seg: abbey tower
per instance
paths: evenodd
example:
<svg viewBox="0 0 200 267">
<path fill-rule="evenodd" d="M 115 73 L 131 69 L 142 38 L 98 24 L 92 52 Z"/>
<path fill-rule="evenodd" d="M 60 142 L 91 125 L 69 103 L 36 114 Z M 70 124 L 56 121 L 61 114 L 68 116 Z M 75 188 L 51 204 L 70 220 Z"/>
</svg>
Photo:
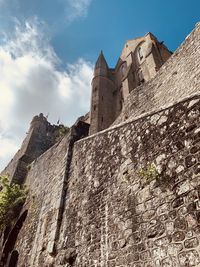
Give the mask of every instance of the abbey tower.
<svg viewBox="0 0 200 267">
<path fill-rule="evenodd" d="M 92 134 L 109 127 L 121 112 L 123 104 L 127 97 L 134 88 L 152 79 L 160 68 L 172 54 L 163 43 L 158 41 L 156 37 L 151 33 L 147 33 L 144 37 L 134 39 L 126 42 L 115 68 L 109 68 L 102 52 L 100 54 L 95 66 L 94 73 L 94 77 L 92 81 L 92 91 L 90 115 L 90 134 Z"/>
</svg>

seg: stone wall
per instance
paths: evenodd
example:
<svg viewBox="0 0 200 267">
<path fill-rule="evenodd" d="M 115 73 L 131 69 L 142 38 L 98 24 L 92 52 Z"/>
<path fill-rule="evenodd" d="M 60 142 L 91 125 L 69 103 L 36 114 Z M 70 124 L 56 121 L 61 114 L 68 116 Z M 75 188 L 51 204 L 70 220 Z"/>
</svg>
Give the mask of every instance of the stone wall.
<svg viewBox="0 0 200 267">
<path fill-rule="evenodd" d="M 105 131 L 75 143 L 66 199 L 66 205 L 63 217 L 57 255 L 54 266 L 100 267 L 107 266 L 111 267 L 134 266 L 140 267 L 167 266 L 179 267 L 192 266 L 199 266 L 200 262 L 200 223 L 200 204 L 199 200 L 200 188 L 200 155 L 199 151 L 200 141 L 200 97 L 196 97 L 155 113 Z"/>
<path fill-rule="evenodd" d="M 72 127 L 67 135 L 59 142 L 54 145 L 54 146 L 44 153 L 31 164 L 26 181 L 29 191 L 29 195 L 21 213 L 22 215 L 27 210 L 28 214 L 25 222 L 19 234 L 15 248 L 19 252 L 20 256 L 18 266 L 45 266 L 44 262 L 52 255 L 56 254 L 56 243 L 59 238 L 59 231 L 63 213 L 64 205 L 64 199 L 67 192 L 67 184 L 68 174 L 72 156 L 73 143 L 79 139 L 88 135 L 89 125 L 80 121 L 78 121 L 76 125 Z M 14 230 L 16 224 L 14 224 L 4 244 L 3 249 L 10 243 L 12 244 Z M 2 263 L 0 260 L 0 266 L 5 266 Z M 20 221 L 21 216 L 19 216 Z"/>
<path fill-rule="evenodd" d="M 187 37 L 183 43 L 177 50 L 159 70 L 154 78 L 148 82 L 134 89 L 130 94 L 125 103 L 121 113 L 114 123 L 116 125 L 128 119 L 132 119 L 146 112 L 152 111 L 159 110 L 168 103 L 168 104 L 172 104 L 179 101 L 184 98 L 199 91 L 200 85 L 200 22 L 191 34 Z"/>
<path fill-rule="evenodd" d="M 21 149 L 20 148 L 9 163 L 1 173 L 1 174 L 8 175 L 10 176 L 8 177 L 13 177 L 14 175 L 14 173 L 18 165 L 18 163 L 20 159 L 25 153 L 25 148 L 26 148 L 28 143 L 29 143 L 30 136 L 28 135 L 27 135 L 22 144 Z"/>
<path fill-rule="evenodd" d="M 200 96 L 196 96 L 155 113 L 149 114 L 78 141 L 77 140 L 87 135 L 88 127 L 72 128 L 67 136 L 34 161 L 27 177 L 27 181 L 30 191 L 29 197 L 23 211 L 28 209 L 28 215 L 20 232 L 15 248 L 19 253 L 18 267 L 30 266 L 35 267 L 60 266 L 89 267 L 110 267 L 135 266 L 139 267 L 168 266 L 178 267 L 195 266 L 200 265 L 200 205 L 199 201 L 200 187 L 200 156 L 199 152 L 200 138 Z"/>
<path fill-rule="evenodd" d="M 47 150 L 54 144 L 59 133 L 59 129 L 61 129 L 64 125 L 51 125 L 43 115 L 43 114 L 38 115 L 40 116 L 35 116 L 32 121 L 30 127 L 24 140 L 20 148 L 13 158 L 2 172 L 3 175 L 8 175 L 11 181 L 19 184 L 23 183 L 27 174 L 28 168 L 30 163 L 42 154 Z"/>
<path fill-rule="evenodd" d="M 69 140 L 69 136 L 67 136 L 59 143 L 54 146 L 35 161 L 33 162 L 27 178 L 27 185 L 30 191 L 30 195 L 24 209 L 28 209 L 28 216 L 18 238 L 17 246 L 20 256 L 18 265 L 23 267 L 25 262 L 29 266 L 43 266 L 41 258 L 43 255 L 43 250 L 46 249 L 48 253 L 52 253 L 54 248 L 54 244 L 56 237 L 56 233 L 58 216 L 62 192 L 63 183 L 67 158 L 67 153 Z"/>
</svg>

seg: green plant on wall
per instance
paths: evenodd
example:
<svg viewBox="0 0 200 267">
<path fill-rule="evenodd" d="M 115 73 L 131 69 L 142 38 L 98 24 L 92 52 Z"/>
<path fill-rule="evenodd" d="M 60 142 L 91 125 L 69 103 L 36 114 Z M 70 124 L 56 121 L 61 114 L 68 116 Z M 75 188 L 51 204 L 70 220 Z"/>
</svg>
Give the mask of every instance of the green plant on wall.
<svg viewBox="0 0 200 267">
<path fill-rule="evenodd" d="M 28 171 L 31 170 L 31 164 L 28 164 L 26 168 L 27 168 Z"/>
<path fill-rule="evenodd" d="M 62 125 L 59 129 L 57 133 L 56 141 L 58 141 L 64 137 L 64 135 L 66 135 L 69 130 L 69 127 Z"/>
<path fill-rule="evenodd" d="M 20 206 L 25 202 L 27 195 L 28 191 L 26 187 L 14 183 L 10 184 L 10 182 L 7 176 L 1 176 L 0 174 L 0 190 L 1 188 L 0 195 L 0 230 L 10 223 L 14 218 L 13 219 L 15 209 Z"/>
<path fill-rule="evenodd" d="M 146 180 L 146 182 L 149 182 L 155 179 L 158 179 L 159 177 L 159 173 L 155 165 L 153 164 L 151 164 L 149 165 L 144 168 L 139 169 L 138 171 L 138 175 Z"/>
<path fill-rule="evenodd" d="M 63 125 L 59 130 L 59 134 L 60 136 L 64 136 L 69 130 L 69 128 L 68 127 Z"/>
</svg>

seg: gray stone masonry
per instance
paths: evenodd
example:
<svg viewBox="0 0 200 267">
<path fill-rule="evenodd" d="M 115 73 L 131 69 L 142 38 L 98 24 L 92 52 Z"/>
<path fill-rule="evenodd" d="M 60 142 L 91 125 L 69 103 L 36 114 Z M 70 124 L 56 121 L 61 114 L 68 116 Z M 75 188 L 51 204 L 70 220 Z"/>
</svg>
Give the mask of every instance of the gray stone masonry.
<svg viewBox="0 0 200 267">
<path fill-rule="evenodd" d="M 146 83 L 134 89 L 127 98 L 125 102 L 121 113 L 113 124 L 116 125 L 128 119 L 132 119 L 144 113 L 161 109 L 161 107 L 167 104 L 171 104 L 178 102 L 182 99 L 200 91 L 200 24 L 197 24 L 196 27 L 190 35 L 188 35 L 183 43 L 177 50 L 159 70 L 154 78 Z"/>
<path fill-rule="evenodd" d="M 64 178 L 66 171 L 69 137 L 65 137 L 62 141 L 36 160 L 28 175 L 27 181 L 33 194 L 27 207 L 29 211 L 27 219 L 22 229 L 16 246 L 20 255 L 18 266 L 22 267 L 25 261 L 28 266 L 36 267 L 43 266 L 63 266 L 88 267 L 112 266 L 116 267 L 129 266 L 145 267 L 149 266 L 171 266 L 175 267 L 196 266 L 200 263 L 199 252 L 200 225 L 199 214 L 200 158 L 199 154 L 200 130 L 200 97 L 196 96 L 156 113 L 148 115 L 76 142 L 73 151 L 71 166 L 68 172 L 67 184 Z M 58 212 L 62 200 L 65 204 L 59 228 L 59 239 L 55 235 L 58 229 Z M 156 171 L 152 175 L 147 173 L 149 166 L 154 166 Z M 66 184 L 65 200 L 63 199 L 62 188 Z M 147 174 L 140 173 L 146 170 Z"/>
<path fill-rule="evenodd" d="M 33 160 L 37 158 L 52 146 L 55 144 L 59 131 L 64 125 L 51 125 L 43 115 L 42 112 L 39 116 L 35 116 L 32 120 L 30 127 L 24 140 L 19 151 L 15 155 L 8 165 L 2 172 L 1 174 L 8 175 L 11 181 L 19 184 L 23 184 L 25 180 L 28 170 L 29 166 Z"/>
<path fill-rule="evenodd" d="M 115 267 L 130 266 L 144 267 L 163 266 L 183 267 L 190 266 L 199 266 L 200 262 L 199 254 L 200 222 L 199 218 L 200 208 L 199 201 L 200 187 L 200 156 L 199 152 L 200 136 L 200 97 L 195 97 L 154 114 L 144 116 L 139 119 L 103 132 L 75 143 L 74 153 L 69 180 L 69 189 L 66 199 L 66 205 L 62 225 L 55 266 L 67 266 L 69 251 L 75 250 L 76 258 L 73 266 L 83 267 L 111 266 Z M 152 176 L 148 169 L 153 166 L 154 170 Z"/>
</svg>

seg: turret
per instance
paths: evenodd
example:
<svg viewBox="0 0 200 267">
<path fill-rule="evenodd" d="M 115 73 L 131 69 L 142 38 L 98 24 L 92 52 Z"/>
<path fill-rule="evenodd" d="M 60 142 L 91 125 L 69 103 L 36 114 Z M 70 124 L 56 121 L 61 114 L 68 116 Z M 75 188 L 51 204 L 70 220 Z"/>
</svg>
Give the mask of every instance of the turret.
<svg viewBox="0 0 200 267">
<path fill-rule="evenodd" d="M 102 51 L 101 52 L 96 62 L 94 72 L 94 77 L 97 76 L 101 75 L 102 76 L 106 76 L 108 75 L 108 71 L 109 69 L 106 61 Z"/>
<path fill-rule="evenodd" d="M 92 95 L 91 99 L 90 122 L 90 134 L 92 134 L 104 129 L 110 126 L 110 125 L 113 121 L 114 112 L 113 108 L 114 108 L 114 96 L 115 85 L 113 81 L 110 77 L 111 77 L 111 71 L 109 68 L 102 51 L 101 52 L 99 56 L 95 65 L 94 73 L 94 77 L 92 81 Z"/>
<path fill-rule="evenodd" d="M 30 129 L 35 128 L 35 129 L 37 128 L 41 128 L 42 124 L 44 128 L 45 127 L 47 127 L 45 126 L 49 124 L 46 118 L 47 117 L 44 117 L 43 113 L 39 113 L 41 114 L 34 116 L 31 122 Z"/>
</svg>

